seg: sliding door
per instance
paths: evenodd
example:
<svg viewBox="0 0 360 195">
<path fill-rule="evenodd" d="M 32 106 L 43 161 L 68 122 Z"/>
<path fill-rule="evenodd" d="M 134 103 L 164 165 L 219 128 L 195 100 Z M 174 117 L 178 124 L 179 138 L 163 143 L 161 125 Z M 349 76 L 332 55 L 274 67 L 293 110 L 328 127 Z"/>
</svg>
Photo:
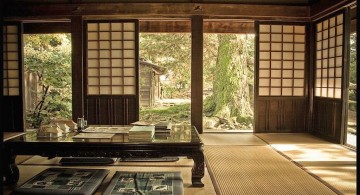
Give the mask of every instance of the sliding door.
<svg viewBox="0 0 360 195">
<path fill-rule="evenodd" d="M 22 85 L 22 27 L 21 23 L 5 23 L 2 28 L 3 28 L 3 47 L 2 86 L 1 86 L 3 97 L 1 104 L 2 117 L 1 117 L 3 129 L 4 131 L 19 132 L 24 131 L 24 119 L 23 108 Z"/>
<path fill-rule="evenodd" d="M 313 115 L 313 133 L 314 133 L 326 139 L 340 143 L 342 135 L 342 130 L 344 122 L 343 112 L 344 74 L 344 13 L 340 12 L 327 17 L 315 23 L 315 46 L 316 50 L 315 59 L 314 92 Z"/>
<path fill-rule="evenodd" d="M 85 117 L 88 121 L 89 125 L 97 124 L 98 125 L 126 125 L 138 120 L 139 105 L 138 82 L 138 31 L 138 20 L 112 20 L 110 21 L 85 21 L 85 61 L 86 65 L 85 69 L 84 86 L 85 93 L 84 97 Z"/>
<path fill-rule="evenodd" d="M 257 24 L 257 47 L 255 101 L 255 132 L 303 132 L 307 131 L 308 96 L 307 89 L 308 71 L 307 42 L 307 25 L 303 24 L 268 22 L 261 22 Z"/>
</svg>

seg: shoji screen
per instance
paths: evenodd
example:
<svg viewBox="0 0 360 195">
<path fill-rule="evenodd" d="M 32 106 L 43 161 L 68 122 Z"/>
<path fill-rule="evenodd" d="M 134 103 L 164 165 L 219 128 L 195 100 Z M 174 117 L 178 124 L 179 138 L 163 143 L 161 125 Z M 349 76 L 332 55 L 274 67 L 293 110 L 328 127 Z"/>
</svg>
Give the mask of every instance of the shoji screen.
<svg viewBox="0 0 360 195">
<path fill-rule="evenodd" d="M 138 111 L 139 107 L 138 98 L 138 20 L 111 20 L 109 21 L 87 21 L 85 24 L 86 63 L 85 74 L 85 113 L 88 120 L 89 124 L 116 124 L 125 125 L 138 120 Z"/>
<path fill-rule="evenodd" d="M 341 91 L 343 59 L 343 13 L 332 17 L 316 24 L 316 57 L 315 88 L 315 96 L 320 97 L 337 98 L 341 98 Z"/>
<path fill-rule="evenodd" d="M 20 96 L 20 88 L 19 82 L 20 75 L 19 64 L 20 66 L 19 57 L 19 52 L 20 52 L 19 48 L 20 40 L 18 35 L 19 31 L 19 26 L 15 24 L 13 25 L 4 25 L 3 28 L 3 56 L 3 96 Z"/>
<path fill-rule="evenodd" d="M 259 96 L 304 96 L 305 68 L 305 25 L 285 25 L 259 24 Z"/>
<path fill-rule="evenodd" d="M 88 66 L 87 71 L 87 95 L 136 95 L 136 67 L 135 34 L 135 23 L 131 22 L 103 22 L 99 23 L 87 23 L 87 62 Z"/>
<path fill-rule="evenodd" d="M 3 34 L 3 60 L 1 68 L 3 69 L 2 74 L 3 82 L 3 86 L 1 86 L 1 90 L 3 94 L 2 104 L 2 108 L 1 112 L 5 113 L 1 119 L 2 121 L 3 129 L 6 131 L 23 131 L 24 129 L 23 103 L 22 94 L 22 38 L 22 27 L 20 23 L 14 22 L 7 22 L 2 26 Z"/>
<path fill-rule="evenodd" d="M 342 97 L 343 92 L 344 80 L 348 75 L 343 71 L 345 66 L 344 61 L 346 57 L 344 39 L 345 41 L 346 30 L 345 26 L 346 12 L 340 11 L 319 20 L 314 23 L 314 34 L 315 46 L 314 50 L 315 54 L 314 65 L 314 90 L 313 113 L 313 133 L 326 139 L 339 143 L 343 142 L 342 137 L 344 122 L 344 116 L 343 102 L 345 101 Z"/>
<path fill-rule="evenodd" d="M 307 110 L 307 94 L 306 90 L 307 76 L 306 71 L 308 71 L 307 64 L 308 64 L 307 53 L 307 32 L 308 24 L 302 23 L 269 22 L 259 22 L 257 28 L 257 71 L 256 93 L 255 108 L 255 132 L 306 132 Z"/>
</svg>

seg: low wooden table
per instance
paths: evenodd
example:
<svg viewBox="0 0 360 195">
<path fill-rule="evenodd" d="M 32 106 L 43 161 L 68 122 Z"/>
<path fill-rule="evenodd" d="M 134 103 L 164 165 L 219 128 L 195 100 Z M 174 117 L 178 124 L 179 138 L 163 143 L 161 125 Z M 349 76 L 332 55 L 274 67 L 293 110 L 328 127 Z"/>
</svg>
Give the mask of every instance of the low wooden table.
<svg viewBox="0 0 360 195">
<path fill-rule="evenodd" d="M 46 137 L 40 138 L 36 137 L 36 132 L 30 132 L 15 138 L 8 140 L 4 142 L 3 167 L 4 175 L 5 179 L 4 183 L 7 185 L 13 185 L 17 183 L 19 179 L 19 170 L 15 162 L 16 155 L 38 155 L 51 158 L 54 157 L 110 157 L 114 158 L 149 157 L 149 158 L 170 156 L 186 156 L 193 159 L 194 163 L 192 170 L 192 186 L 197 187 L 203 187 L 204 185 L 201 181 L 204 175 L 204 163 L 203 144 L 195 127 L 188 126 L 183 128 L 178 128 L 175 130 L 169 130 L 169 132 L 156 132 L 154 140 L 150 142 L 133 142 L 129 141 L 117 142 L 110 141 L 104 142 L 94 142 L 87 140 L 73 140 L 72 137 L 77 133 L 70 133 L 65 136 L 57 138 L 50 138 Z"/>
</svg>

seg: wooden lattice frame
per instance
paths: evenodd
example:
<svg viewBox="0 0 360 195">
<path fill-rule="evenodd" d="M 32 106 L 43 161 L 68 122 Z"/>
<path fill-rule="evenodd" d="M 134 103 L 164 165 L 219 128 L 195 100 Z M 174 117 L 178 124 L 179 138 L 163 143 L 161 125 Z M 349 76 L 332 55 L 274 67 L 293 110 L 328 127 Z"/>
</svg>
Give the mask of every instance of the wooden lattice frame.
<svg viewBox="0 0 360 195">
<path fill-rule="evenodd" d="M 316 23 L 316 42 L 315 83 L 315 96 L 318 97 L 334 98 L 338 99 L 341 98 L 343 68 L 343 64 L 344 26 L 344 17 L 343 13 L 341 13 Z"/>
<path fill-rule="evenodd" d="M 289 24 L 265 24 L 259 24 L 259 75 L 258 80 L 259 90 L 258 92 L 259 96 L 305 96 L 305 81 L 306 47 L 306 25 L 296 24 L 297 25 Z"/>
<path fill-rule="evenodd" d="M 19 57 L 20 53 L 19 44 L 19 26 L 15 24 L 7 24 L 3 26 L 3 96 L 20 96 L 20 70 L 19 66 L 20 64 Z"/>
<path fill-rule="evenodd" d="M 138 42 L 136 39 L 136 28 L 137 23 L 132 21 L 88 21 L 86 24 L 87 34 L 86 32 L 87 58 L 87 67 L 86 71 L 87 79 L 87 86 L 86 90 L 88 95 L 136 95 L 136 77 L 137 73 L 136 64 L 137 46 Z"/>
</svg>

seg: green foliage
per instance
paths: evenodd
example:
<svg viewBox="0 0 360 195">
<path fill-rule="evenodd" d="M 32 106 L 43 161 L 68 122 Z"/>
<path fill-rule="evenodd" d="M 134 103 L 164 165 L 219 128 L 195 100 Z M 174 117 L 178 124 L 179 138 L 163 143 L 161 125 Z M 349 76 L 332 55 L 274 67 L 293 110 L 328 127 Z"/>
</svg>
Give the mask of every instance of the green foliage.
<svg viewBox="0 0 360 195">
<path fill-rule="evenodd" d="M 145 33 L 140 35 L 140 57 L 145 59 L 157 65 L 164 67 L 167 71 L 165 75 L 166 80 L 162 82 L 163 89 L 165 98 L 184 98 L 184 94 L 190 91 L 190 73 L 191 39 L 189 33 Z"/>
<path fill-rule="evenodd" d="M 24 58 L 25 72 L 34 73 L 38 76 L 38 85 L 41 89 L 37 91 L 37 102 L 35 102 L 35 107 L 27 111 L 27 123 L 29 127 L 37 128 L 43 123 L 47 123 L 53 118 L 71 118 L 71 104 L 72 100 L 71 91 L 71 46 L 70 35 L 60 34 L 43 34 L 39 35 L 29 35 L 25 36 Z"/>
<path fill-rule="evenodd" d="M 142 108 L 140 111 L 141 120 L 164 120 L 180 122 L 184 122 L 189 121 L 191 115 L 190 110 L 190 104 L 179 104 L 181 105 L 176 105 L 168 107 L 154 108 Z"/>
</svg>

